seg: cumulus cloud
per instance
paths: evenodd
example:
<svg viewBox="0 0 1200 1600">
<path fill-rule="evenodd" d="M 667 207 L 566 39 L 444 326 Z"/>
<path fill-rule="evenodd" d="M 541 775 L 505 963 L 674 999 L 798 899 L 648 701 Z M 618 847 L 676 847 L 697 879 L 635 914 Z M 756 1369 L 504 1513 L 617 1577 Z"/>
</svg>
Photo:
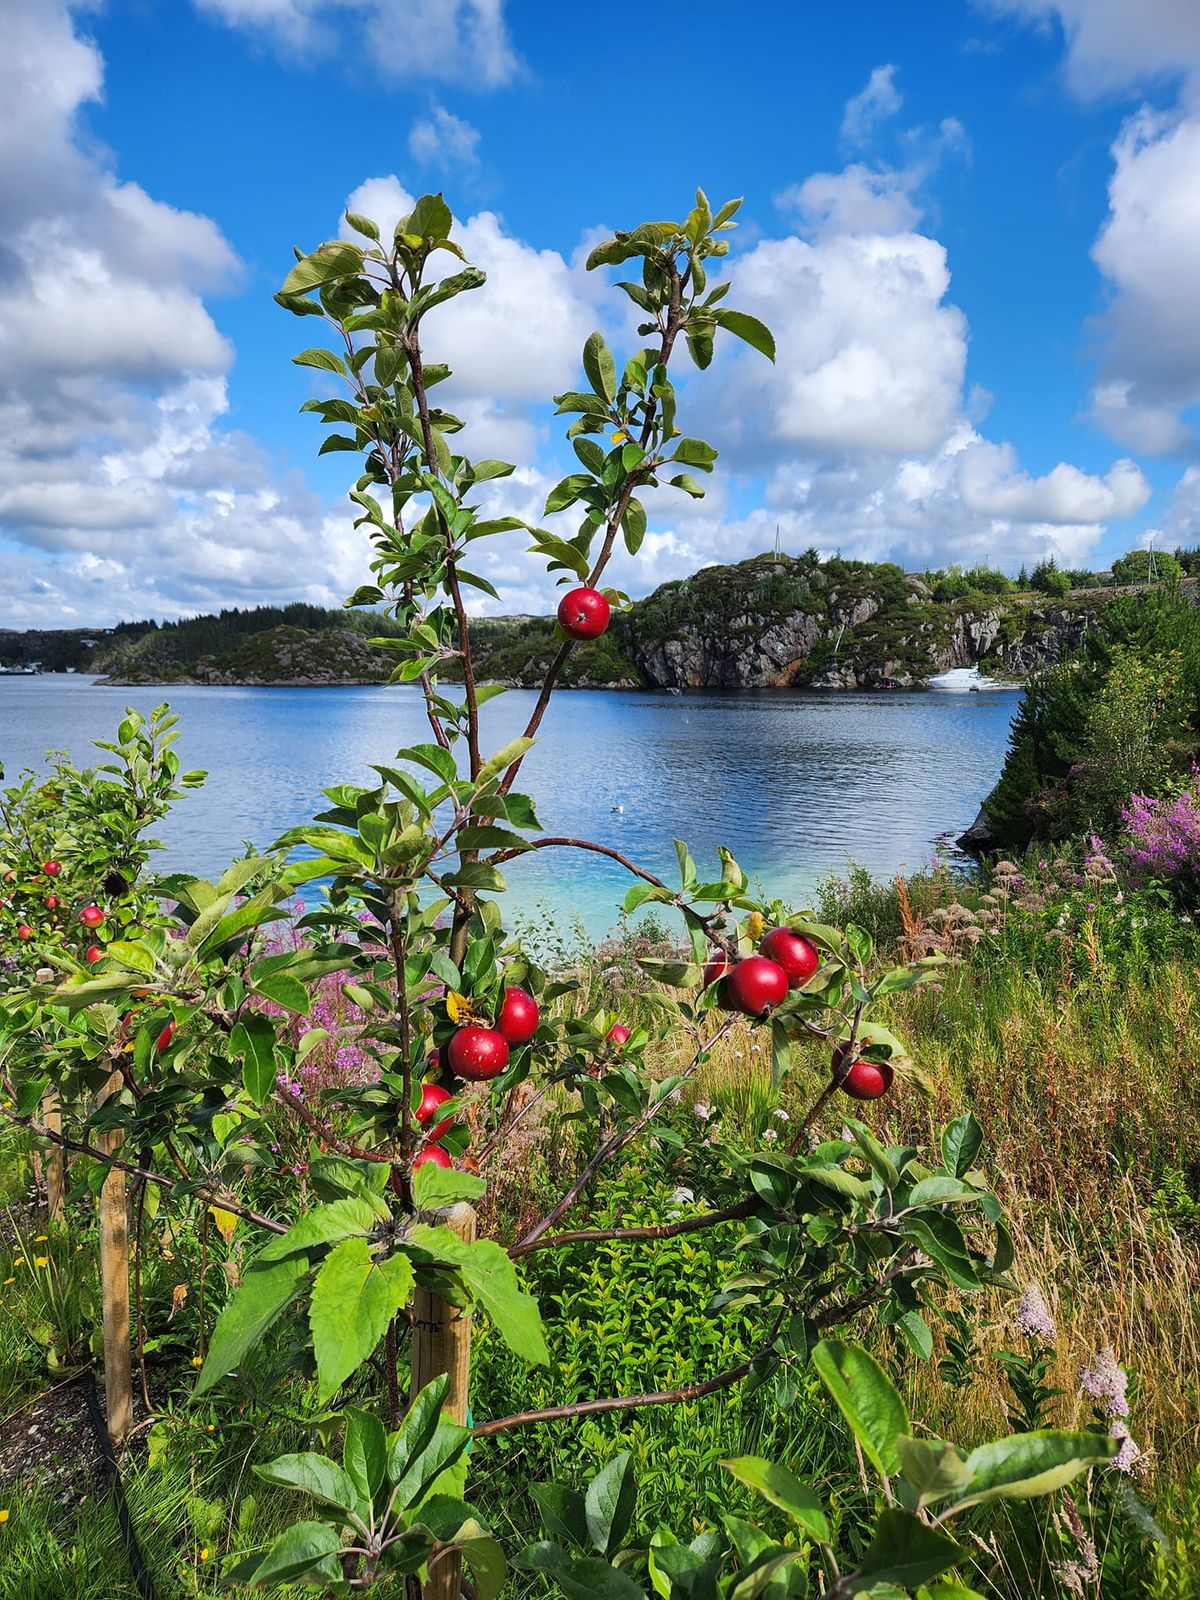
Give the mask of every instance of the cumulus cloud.
<svg viewBox="0 0 1200 1600">
<path fill-rule="evenodd" d="M 1200 74 L 1200 10 L 1192 0 L 1141 0 L 1135 7 L 1126 0 L 975 0 L 982 10 L 1015 16 L 1044 26 L 1058 23 L 1066 41 L 1066 74 L 1070 89 L 1082 99 L 1092 99 L 1156 79 L 1191 77 Z"/>
<path fill-rule="evenodd" d="M 897 67 L 893 64 L 885 64 L 873 69 L 864 88 L 846 103 L 841 128 L 842 138 L 849 144 L 860 145 L 868 142 L 879 125 L 897 114 L 904 102 L 895 82 Z"/>
<path fill-rule="evenodd" d="M 100 95 L 104 71 L 96 46 L 77 32 L 63 0 L 27 0 L 7 14 L 6 50 L 15 67 L 0 117 L 0 235 L 7 241 L 0 281 L 0 539 L 6 548 L 0 597 L 7 619 L 50 623 L 75 615 L 97 624 L 135 614 L 169 615 L 241 599 L 293 599 L 298 569 L 311 572 L 310 591 L 336 603 L 352 573 L 346 537 L 323 525 L 323 509 L 298 478 L 279 477 L 253 441 L 226 428 L 226 380 L 233 353 L 201 297 L 236 281 L 239 269 L 234 253 L 211 219 L 161 203 L 80 148 L 74 122 L 80 106 Z"/>
<path fill-rule="evenodd" d="M 470 170 L 478 165 L 479 130 L 435 102 L 428 113 L 414 123 L 409 136 L 409 153 L 419 164 L 446 170 Z"/>
<path fill-rule="evenodd" d="M 387 77 L 403 81 L 418 79 L 469 84 L 475 88 L 495 88 L 511 81 L 520 69 L 504 16 L 504 0 L 194 0 L 199 10 L 225 23 L 258 34 L 297 61 L 332 54 L 348 40 L 354 53 Z"/>
</svg>

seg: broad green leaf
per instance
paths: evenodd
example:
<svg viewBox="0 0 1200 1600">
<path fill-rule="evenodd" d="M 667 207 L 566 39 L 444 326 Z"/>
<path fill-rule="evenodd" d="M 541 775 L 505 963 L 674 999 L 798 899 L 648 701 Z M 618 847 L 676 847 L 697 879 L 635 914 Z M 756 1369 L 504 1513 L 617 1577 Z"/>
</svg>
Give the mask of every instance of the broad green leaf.
<svg viewBox="0 0 1200 1600">
<path fill-rule="evenodd" d="M 856 1577 L 874 1584 L 892 1583 L 902 1588 L 911 1588 L 939 1574 L 961 1557 L 961 1549 L 953 1540 L 907 1511 L 891 1508 L 880 1513 L 873 1540 L 861 1560 Z"/>
<path fill-rule="evenodd" d="M 307 1272 L 307 1261 L 302 1257 L 290 1257 L 267 1265 L 254 1265 L 245 1274 L 238 1290 L 224 1308 L 215 1325 L 206 1360 L 193 1393 L 198 1396 L 210 1389 L 222 1377 L 239 1365 L 246 1354 L 299 1293 Z"/>
<path fill-rule="evenodd" d="M 997 1499 L 1027 1499 L 1054 1492 L 1090 1466 L 1110 1461 L 1120 1448 L 1120 1441 L 1108 1435 L 1043 1430 L 1010 1436 L 980 1446 L 969 1454 L 965 1462 L 972 1477 L 966 1493 L 953 1499 L 956 1509 Z"/>
<path fill-rule="evenodd" d="M 441 1260 L 458 1267 L 465 1285 L 473 1300 L 487 1311 L 501 1336 L 514 1352 L 531 1363 L 544 1364 L 549 1360 L 537 1300 L 520 1287 L 515 1265 L 503 1247 L 493 1240 L 464 1241 L 446 1227 L 415 1224 L 408 1235 L 412 1243 L 430 1251 Z"/>
<path fill-rule="evenodd" d="M 971 1470 L 955 1446 L 949 1443 L 901 1436 L 896 1443 L 903 1476 L 917 1495 L 919 1504 L 926 1504 L 963 1490 L 971 1482 Z"/>
<path fill-rule="evenodd" d="M 335 1247 L 317 1272 L 311 1296 L 309 1318 L 318 1373 L 318 1400 L 325 1403 L 380 1343 L 392 1318 L 408 1302 L 414 1283 L 413 1266 L 406 1255 L 398 1254 L 376 1261 L 366 1238 L 347 1238 Z"/>
<path fill-rule="evenodd" d="M 381 1421 L 373 1414 L 354 1408 L 348 1408 L 343 1414 L 346 1420 L 343 1448 L 343 1467 L 366 1501 L 373 1501 L 386 1477 L 388 1449 L 385 1430 Z"/>
<path fill-rule="evenodd" d="M 349 1512 L 356 1509 L 361 1493 L 349 1473 L 325 1456 L 312 1451 L 282 1456 L 271 1462 L 253 1469 L 258 1477 L 274 1486 L 301 1491 L 327 1506 Z"/>
<path fill-rule="evenodd" d="M 336 1555 L 342 1549 L 342 1541 L 336 1530 L 324 1522 L 307 1521 L 294 1524 L 277 1539 L 254 1573 L 254 1583 L 277 1585 L 308 1577 L 324 1585 L 341 1580 L 341 1565 Z"/>
<path fill-rule="evenodd" d="M 305 350 L 292 358 L 293 364 L 326 370 L 342 376 L 346 375 L 345 363 L 333 352 L 320 348 Z"/>
<path fill-rule="evenodd" d="M 882 1474 L 891 1477 L 900 1471 L 896 1440 L 910 1432 L 908 1415 L 900 1396 L 878 1363 L 861 1347 L 824 1339 L 813 1349 L 811 1361 L 868 1457 Z"/>
<path fill-rule="evenodd" d="M 621 525 L 625 544 L 630 555 L 635 555 L 640 548 L 645 535 L 647 523 L 645 508 L 636 497 L 630 497 L 622 518 Z"/>
<path fill-rule="evenodd" d="M 514 1564 L 521 1567 L 547 1573 L 570 1600 L 645 1600 L 644 1592 L 636 1582 L 621 1570 L 599 1556 L 574 1558 L 549 1541 L 541 1541 L 526 1548 Z"/>
<path fill-rule="evenodd" d="M 585 372 L 594 391 L 611 405 L 615 398 L 617 385 L 614 358 L 600 332 L 593 332 L 585 343 L 583 354 L 583 364 Z"/>
<path fill-rule="evenodd" d="M 973 1115 L 969 1112 L 951 1122 L 942 1133 L 941 1146 L 944 1165 L 956 1178 L 962 1178 L 971 1168 L 983 1143 L 983 1131 Z"/>
<path fill-rule="evenodd" d="M 723 308 L 710 313 L 721 327 L 732 333 L 774 362 L 776 353 L 775 341 L 769 329 L 758 319 L 744 312 Z"/>
<path fill-rule="evenodd" d="M 355 1196 L 338 1199 L 307 1211 L 285 1234 L 270 1241 L 260 1253 L 255 1264 L 281 1260 L 319 1245 L 335 1243 L 350 1237 L 366 1235 L 382 1220 L 368 1199 Z"/>
<path fill-rule="evenodd" d="M 412 1175 L 413 1202 L 416 1209 L 422 1212 L 432 1212 L 463 1202 L 476 1202 L 486 1191 L 486 1182 L 476 1175 L 436 1166 L 430 1161 L 416 1168 Z"/>
<path fill-rule="evenodd" d="M 272 1001 L 284 1009 L 302 1015 L 309 1011 L 309 996 L 303 984 L 297 979 L 285 973 L 276 973 L 254 980 L 254 991 L 262 997 Z"/>
<path fill-rule="evenodd" d="M 733 1476 L 789 1515 L 811 1538 L 822 1544 L 830 1544 L 832 1539 L 830 1527 L 820 1500 L 809 1485 L 796 1477 L 784 1467 L 754 1455 L 720 1461 L 720 1465 Z"/>
<path fill-rule="evenodd" d="M 279 294 L 289 297 L 303 294 L 314 288 L 344 277 L 358 274 L 362 270 L 363 252 L 359 247 L 345 242 L 334 241 L 322 244 L 316 251 L 297 262 L 281 286 Z"/>
<path fill-rule="evenodd" d="M 622 1545 L 630 1527 L 636 1503 L 637 1492 L 630 1452 L 624 1451 L 613 1457 L 588 1486 L 585 1495 L 585 1514 L 589 1537 L 600 1554 L 611 1557 Z"/>
<path fill-rule="evenodd" d="M 275 1030 L 268 1018 L 258 1014 L 249 1014 L 233 1027 L 230 1037 L 230 1047 L 234 1053 L 243 1056 L 243 1082 L 247 1092 L 256 1105 L 262 1106 L 270 1099 L 276 1087 Z"/>
<path fill-rule="evenodd" d="M 584 1497 L 573 1488 L 555 1483 L 531 1484 L 531 1493 L 539 1509 L 543 1528 L 549 1537 L 583 1550 L 588 1548 L 589 1534 Z"/>
<path fill-rule="evenodd" d="M 418 1506 L 449 1470 L 462 1462 L 472 1438 L 471 1430 L 439 1415 L 436 1420 L 432 1434 L 422 1448 L 409 1459 L 404 1471 L 398 1478 L 393 1476 L 393 1491 L 397 1508 Z"/>
<path fill-rule="evenodd" d="M 389 1438 L 388 1477 L 394 1485 L 404 1479 L 413 1465 L 428 1447 L 440 1422 L 450 1384 L 449 1375 L 442 1375 L 429 1383 L 414 1396 L 398 1431 Z"/>
</svg>

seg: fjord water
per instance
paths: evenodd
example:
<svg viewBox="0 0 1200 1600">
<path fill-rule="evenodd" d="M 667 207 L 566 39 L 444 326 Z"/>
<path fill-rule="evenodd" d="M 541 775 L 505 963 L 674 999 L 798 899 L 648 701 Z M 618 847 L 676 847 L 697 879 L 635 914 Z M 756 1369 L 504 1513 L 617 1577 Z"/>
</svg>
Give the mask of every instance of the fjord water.
<svg viewBox="0 0 1200 1600">
<path fill-rule="evenodd" d="M 703 876 L 717 876 L 716 846 L 727 843 L 753 880 L 798 906 L 818 878 L 856 861 L 882 874 L 927 864 L 938 840 L 968 826 L 1002 764 L 1017 693 L 811 693 L 667 694 L 578 690 L 557 695 L 522 771 L 520 787 L 533 796 L 546 834 L 586 838 L 612 847 L 674 883 L 673 837 L 688 841 Z M 389 763 L 400 746 L 429 739 L 418 690 L 410 688 L 117 688 L 76 675 L 0 679 L 0 761 L 10 784 L 24 767 L 41 768 L 47 749 L 65 750 L 81 766 L 97 760 L 91 741 L 111 737 L 127 704 L 146 712 L 165 699 L 180 716 L 182 765 L 208 769 L 206 786 L 183 797 L 158 833 L 169 848 L 159 860 L 163 866 L 215 876 L 248 839 L 260 848 L 322 807 L 321 787 L 337 782 L 369 782 L 371 762 Z M 549 848 L 508 865 L 511 904 L 525 913 L 549 912 L 564 930 L 579 918 L 593 935 L 612 927 L 630 877 L 601 856 Z M 535 698 L 530 692 L 511 691 L 485 707 L 488 750 L 521 733 Z"/>
</svg>

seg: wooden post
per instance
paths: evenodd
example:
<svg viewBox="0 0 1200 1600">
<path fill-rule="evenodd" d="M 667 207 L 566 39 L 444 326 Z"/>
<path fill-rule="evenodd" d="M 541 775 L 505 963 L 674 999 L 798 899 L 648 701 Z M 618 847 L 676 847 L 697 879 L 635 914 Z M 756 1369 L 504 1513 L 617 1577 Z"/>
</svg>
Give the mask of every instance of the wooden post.
<svg viewBox="0 0 1200 1600">
<path fill-rule="evenodd" d="M 103 1315 L 104 1383 L 108 1429 L 115 1445 L 120 1445 L 133 1428 L 133 1412 L 131 1347 L 129 1236 L 125 1173 L 114 1167 L 105 1180 L 99 1199 L 100 1263 Z M 115 1131 L 96 1135 L 96 1147 L 106 1154 L 116 1153 L 122 1142 L 122 1135 Z M 98 1097 L 99 1104 L 120 1090 L 123 1080 L 119 1072 L 112 1075 Z"/>
<path fill-rule="evenodd" d="M 443 1413 L 461 1425 L 466 1423 L 469 1393 L 471 1315 L 418 1287 L 413 1296 L 410 1402 L 424 1386 L 446 1372 L 451 1378 Z M 458 1600 L 461 1590 L 462 1565 L 460 1556 L 446 1556 L 437 1562 L 423 1588 L 423 1600 Z M 472 1207 L 461 1203 L 435 1215 L 431 1220 L 446 1226 L 468 1243 L 475 1239 L 476 1217 Z"/>
<path fill-rule="evenodd" d="M 61 1208 L 65 1181 L 65 1155 L 61 1145 L 52 1144 L 44 1164 L 47 1222 L 55 1221 Z M 57 1094 L 53 1090 L 44 1097 L 42 1105 L 42 1119 L 46 1127 L 53 1133 L 61 1133 L 62 1117 Z"/>
</svg>

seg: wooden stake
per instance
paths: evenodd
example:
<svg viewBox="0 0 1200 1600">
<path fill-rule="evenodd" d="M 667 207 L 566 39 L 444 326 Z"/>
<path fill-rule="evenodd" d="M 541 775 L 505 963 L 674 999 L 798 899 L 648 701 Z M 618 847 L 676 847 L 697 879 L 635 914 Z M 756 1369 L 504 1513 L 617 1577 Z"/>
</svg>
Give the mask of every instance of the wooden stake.
<svg viewBox="0 0 1200 1600">
<path fill-rule="evenodd" d="M 461 1425 L 466 1424 L 469 1395 L 471 1316 L 437 1296 L 418 1288 L 413 1299 L 410 1402 L 430 1381 L 447 1372 L 451 1380 L 443 1413 Z M 461 1591 L 462 1561 L 456 1554 L 438 1560 L 423 1587 L 423 1600 L 458 1600 Z M 470 1205 L 458 1204 L 432 1218 L 469 1243 L 475 1239 L 476 1217 Z"/>
<path fill-rule="evenodd" d="M 104 1381 L 108 1429 L 115 1444 L 119 1446 L 133 1429 L 130 1299 L 130 1254 L 125 1172 L 115 1168 L 110 1171 L 101 1190 L 99 1200 L 100 1261 L 103 1313 Z M 96 1147 L 108 1155 L 120 1149 L 123 1136 L 116 1131 L 96 1135 Z M 98 1097 L 99 1104 L 120 1090 L 123 1080 L 119 1072 L 112 1075 Z"/>
<path fill-rule="evenodd" d="M 53 1222 L 61 1210 L 65 1179 L 65 1153 L 61 1145 L 52 1145 L 44 1163 L 47 1215 L 48 1222 Z M 44 1097 L 42 1104 L 42 1119 L 46 1127 L 53 1133 L 61 1133 L 62 1117 L 57 1094 L 53 1091 Z"/>
</svg>

